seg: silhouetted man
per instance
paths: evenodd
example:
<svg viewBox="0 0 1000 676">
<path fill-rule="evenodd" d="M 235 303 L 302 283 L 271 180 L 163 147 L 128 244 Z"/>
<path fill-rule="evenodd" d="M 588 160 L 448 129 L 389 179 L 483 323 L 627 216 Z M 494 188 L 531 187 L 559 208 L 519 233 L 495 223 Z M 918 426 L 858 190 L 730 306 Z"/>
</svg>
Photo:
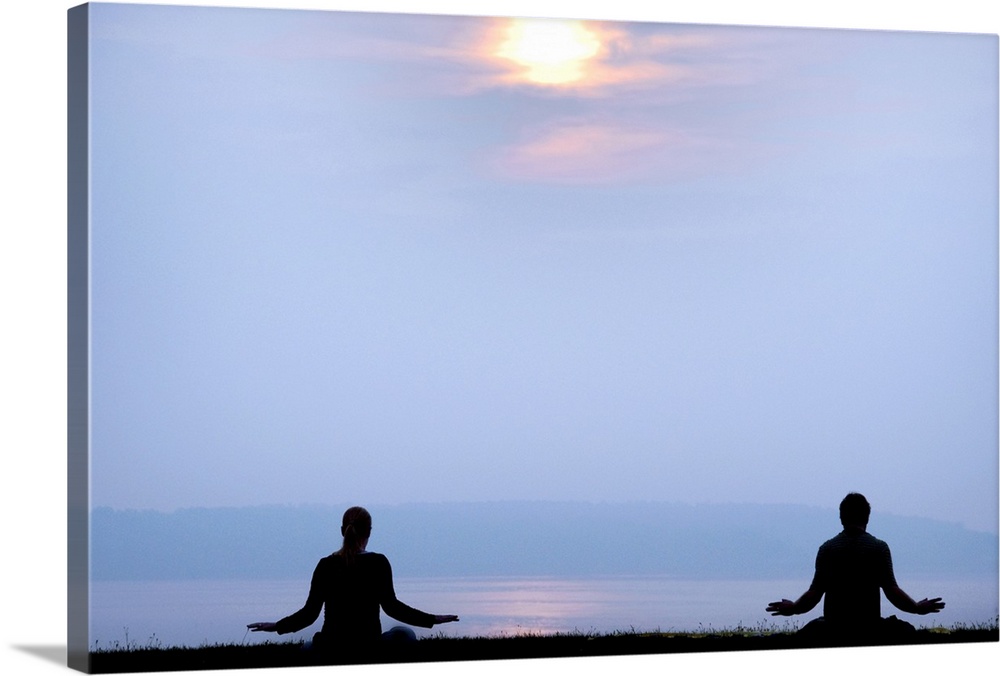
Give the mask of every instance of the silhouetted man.
<svg viewBox="0 0 1000 676">
<path fill-rule="evenodd" d="M 902 611 L 921 615 L 939 612 L 945 605 L 939 597 L 916 602 L 899 587 L 895 579 L 888 544 L 866 532 L 871 507 L 863 495 L 850 492 L 840 504 L 841 533 L 821 545 L 816 558 L 815 574 L 809 589 L 795 602 L 786 599 L 768 604 L 767 611 L 774 615 L 789 616 L 809 612 L 825 594 L 823 617 L 808 623 L 801 631 L 802 635 L 837 640 L 858 640 L 890 638 L 902 628 L 912 631 L 913 626 L 894 617 L 882 619 L 880 607 L 880 588 L 894 606 Z"/>
</svg>

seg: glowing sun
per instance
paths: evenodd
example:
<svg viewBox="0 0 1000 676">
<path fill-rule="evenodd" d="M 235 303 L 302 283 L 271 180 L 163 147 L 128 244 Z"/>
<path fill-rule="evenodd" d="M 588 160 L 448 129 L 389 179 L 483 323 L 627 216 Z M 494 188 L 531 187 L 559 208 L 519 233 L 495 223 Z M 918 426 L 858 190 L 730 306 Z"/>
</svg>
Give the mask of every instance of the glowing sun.
<svg viewBox="0 0 1000 676">
<path fill-rule="evenodd" d="M 539 19 L 514 19 L 510 24 L 496 55 L 518 63 L 526 68 L 525 77 L 533 83 L 555 85 L 572 83 L 584 78 L 584 67 L 586 62 L 598 54 L 601 48 L 601 43 L 597 35 L 585 27 L 578 21 Z"/>
</svg>

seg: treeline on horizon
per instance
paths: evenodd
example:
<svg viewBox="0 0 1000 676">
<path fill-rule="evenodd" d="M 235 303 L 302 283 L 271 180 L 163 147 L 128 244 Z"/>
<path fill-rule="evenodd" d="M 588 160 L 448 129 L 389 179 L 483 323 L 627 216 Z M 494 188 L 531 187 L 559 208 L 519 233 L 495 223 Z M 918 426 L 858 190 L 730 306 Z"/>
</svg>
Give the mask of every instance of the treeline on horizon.
<svg viewBox="0 0 1000 676">
<path fill-rule="evenodd" d="M 817 546 L 840 530 L 837 510 L 789 505 L 641 503 L 601 504 L 578 502 L 424 503 L 371 507 L 374 525 L 370 549 L 389 555 L 396 577 L 664 575 L 706 579 L 810 579 Z M 339 525 L 345 505 L 269 506 L 235 508 L 193 508 L 167 512 L 97 508 L 91 512 L 91 580 L 276 579 L 308 579 L 318 559 L 340 548 Z M 997 576 L 998 536 L 931 519 L 874 513 L 868 531 L 890 543 L 897 577 L 904 586 L 910 578 Z"/>
</svg>

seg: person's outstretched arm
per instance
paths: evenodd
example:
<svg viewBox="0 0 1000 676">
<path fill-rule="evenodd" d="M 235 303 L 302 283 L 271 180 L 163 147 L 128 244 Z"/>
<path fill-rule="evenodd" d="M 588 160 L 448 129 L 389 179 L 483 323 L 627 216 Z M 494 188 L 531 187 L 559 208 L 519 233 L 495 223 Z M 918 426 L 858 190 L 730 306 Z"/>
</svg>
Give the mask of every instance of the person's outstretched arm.
<svg viewBox="0 0 1000 676">
<path fill-rule="evenodd" d="M 917 603 L 908 594 L 901 589 L 896 581 L 893 570 L 891 553 L 887 545 L 883 543 L 884 551 L 883 568 L 879 583 L 887 598 L 895 607 L 904 612 L 922 615 L 939 612 L 945 605 L 940 597 L 932 599 L 925 598 Z"/>
<path fill-rule="evenodd" d="M 324 602 L 321 589 L 323 575 L 321 571 L 322 565 L 322 560 L 314 571 L 308 596 L 305 604 L 301 609 L 277 622 L 257 622 L 248 624 L 247 628 L 254 632 L 275 632 L 282 634 L 298 631 L 312 624 L 318 618 Z"/>
<path fill-rule="evenodd" d="M 780 601 L 772 602 L 767 606 L 766 611 L 776 616 L 789 616 L 806 613 L 813 609 L 823 596 L 823 592 L 814 587 L 811 587 L 794 602 L 788 599 L 783 599 Z"/>
<path fill-rule="evenodd" d="M 437 624 L 458 621 L 458 615 L 434 615 L 415 609 L 400 601 L 396 597 L 392 580 L 391 566 L 386 558 L 382 555 L 381 568 L 379 575 L 379 601 L 382 608 L 388 616 L 401 622 L 419 627 L 430 628 Z"/>
<path fill-rule="evenodd" d="M 904 612 L 922 615 L 936 613 L 945 607 L 945 604 L 940 597 L 932 599 L 925 598 L 918 602 L 914 601 L 910 596 L 897 585 L 891 585 L 883 588 L 886 597 L 895 607 Z"/>
</svg>

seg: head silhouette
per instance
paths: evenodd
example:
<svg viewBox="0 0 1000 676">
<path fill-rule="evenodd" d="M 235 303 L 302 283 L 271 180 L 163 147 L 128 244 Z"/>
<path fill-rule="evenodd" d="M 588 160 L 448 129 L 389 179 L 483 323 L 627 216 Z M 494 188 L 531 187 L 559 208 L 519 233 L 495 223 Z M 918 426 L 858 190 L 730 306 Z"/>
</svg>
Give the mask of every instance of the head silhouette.
<svg viewBox="0 0 1000 676">
<path fill-rule="evenodd" d="M 840 519 L 843 526 L 848 527 L 850 526 L 863 528 L 867 526 L 871 509 L 867 499 L 861 494 L 852 492 L 845 497 L 840 504 Z"/>
<path fill-rule="evenodd" d="M 341 530 L 343 537 L 343 545 L 339 552 L 349 563 L 353 562 L 355 555 L 363 550 L 370 536 L 372 528 L 372 521 L 369 512 L 362 507 L 355 506 L 346 510 L 343 516 Z"/>
</svg>

